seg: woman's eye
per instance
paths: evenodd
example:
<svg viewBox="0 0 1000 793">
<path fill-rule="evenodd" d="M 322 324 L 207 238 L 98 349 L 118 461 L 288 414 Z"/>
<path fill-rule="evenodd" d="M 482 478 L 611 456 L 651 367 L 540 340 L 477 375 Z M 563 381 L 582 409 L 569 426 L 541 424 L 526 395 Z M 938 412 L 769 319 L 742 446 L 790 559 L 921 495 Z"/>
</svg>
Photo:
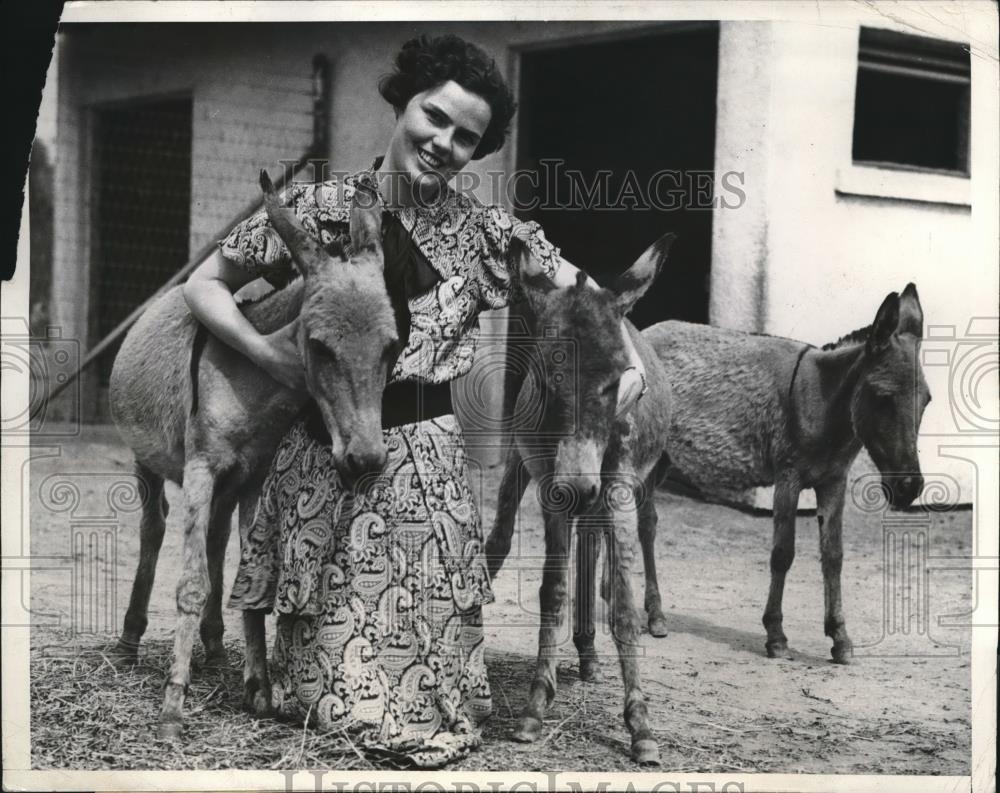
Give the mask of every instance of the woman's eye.
<svg viewBox="0 0 1000 793">
<path fill-rule="evenodd" d="M 440 126 L 444 123 L 444 117 L 438 112 L 432 109 L 427 109 L 425 113 L 428 119 L 435 125 Z"/>
</svg>

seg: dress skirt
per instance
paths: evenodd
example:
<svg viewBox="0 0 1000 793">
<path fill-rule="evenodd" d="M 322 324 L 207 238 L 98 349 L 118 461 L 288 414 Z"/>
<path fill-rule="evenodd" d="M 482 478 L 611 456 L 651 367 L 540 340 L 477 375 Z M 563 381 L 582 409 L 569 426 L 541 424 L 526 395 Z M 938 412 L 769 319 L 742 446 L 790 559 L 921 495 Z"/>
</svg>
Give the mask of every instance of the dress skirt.
<svg viewBox="0 0 1000 793">
<path fill-rule="evenodd" d="M 407 767 L 436 767 L 464 755 L 479 744 L 477 725 L 491 713 L 491 695 L 484 662 L 481 607 L 493 599 L 483 553 L 482 527 L 472 491 L 462 434 L 454 415 L 384 429 L 388 458 L 384 471 L 346 492 L 333 465 L 329 447 L 310 436 L 303 421 L 296 424 L 282 442 L 264 486 L 255 519 L 241 535 L 241 561 L 229 603 L 232 608 L 275 611 L 278 627 L 270 665 L 273 704 L 279 717 L 303 721 L 321 730 L 346 731 L 354 745 L 381 762 Z"/>
</svg>

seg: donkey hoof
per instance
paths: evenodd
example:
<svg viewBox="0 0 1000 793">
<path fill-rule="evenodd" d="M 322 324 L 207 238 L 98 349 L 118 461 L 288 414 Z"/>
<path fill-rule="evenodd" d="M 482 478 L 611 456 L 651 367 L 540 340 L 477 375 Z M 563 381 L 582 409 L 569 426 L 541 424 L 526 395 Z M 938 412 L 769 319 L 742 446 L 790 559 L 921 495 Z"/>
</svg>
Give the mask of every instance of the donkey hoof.
<svg viewBox="0 0 1000 793">
<path fill-rule="evenodd" d="M 138 646 L 125 645 L 119 642 L 109 651 L 108 656 L 113 666 L 120 668 L 134 665 L 138 663 Z"/>
<path fill-rule="evenodd" d="M 263 686 L 258 680 L 247 680 L 244 684 L 243 709 L 259 717 L 264 717 L 272 715 L 273 710 L 271 701 L 268 695 L 269 686 Z"/>
<path fill-rule="evenodd" d="M 851 642 L 848 641 L 840 643 L 840 642 L 834 644 L 831 650 L 831 654 L 832 662 L 837 664 L 848 665 L 851 661 L 853 654 L 853 648 Z"/>
<path fill-rule="evenodd" d="M 660 765 L 660 756 L 658 746 L 655 740 L 651 739 L 641 739 L 636 741 L 632 745 L 631 754 L 634 761 L 641 765 Z"/>
<path fill-rule="evenodd" d="M 766 649 L 768 657 L 773 659 L 778 658 L 791 659 L 792 655 L 788 647 L 786 642 L 766 642 Z"/>
<path fill-rule="evenodd" d="M 218 651 L 214 651 L 206 656 L 203 663 L 203 668 L 207 669 L 228 668 L 229 666 L 228 656 L 224 649 Z"/>
<path fill-rule="evenodd" d="M 180 738 L 183 730 L 183 726 L 181 722 L 173 721 L 160 722 L 157 729 L 157 737 L 161 740 L 176 740 Z"/>
<path fill-rule="evenodd" d="M 665 617 L 661 614 L 653 616 L 650 616 L 648 620 L 648 629 L 651 636 L 658 638 L 666 637 L 668 633 L 667 623 Z"/>
<path fill-rule="evenodd" d="M 580 660 L 580 673 L 579 671 L 580 680 L 586 682 L 599 682 L 603 680 L 604 676 L 599 663 L 596 659 Z"/>
<path fill-rule="evenodd" d="M 531 743 L 535 741 L 541 736 L 542 724 L 541 720 L 531 716 L 522 716 L 518 728 L 512 735 L 512 739 L 517 742 L 524 743 Z"/>
</svg>

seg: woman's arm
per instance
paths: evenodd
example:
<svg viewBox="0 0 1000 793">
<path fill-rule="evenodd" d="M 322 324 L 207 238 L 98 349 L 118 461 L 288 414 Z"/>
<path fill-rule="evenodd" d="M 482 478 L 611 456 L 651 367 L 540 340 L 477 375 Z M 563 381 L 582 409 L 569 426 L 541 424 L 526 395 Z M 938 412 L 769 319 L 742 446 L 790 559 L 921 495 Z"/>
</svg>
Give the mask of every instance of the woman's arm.
<svg viewBox="0 0 1000 793">
<path fill-rule="evenodd" d="M 275 379 L 288 387 L 300 390 L 305 390 L 304 370 L 295 341 L 296 321 L 271 334 L 261 335 L 237 308 L 233 293 L 257 277 L 246 269 L 229 262 L 218 249 L 200 264 L 189 277 L 183 288 L 184 297 L 193 315 L 215 336 L 250 359 Z"/>
</svg>

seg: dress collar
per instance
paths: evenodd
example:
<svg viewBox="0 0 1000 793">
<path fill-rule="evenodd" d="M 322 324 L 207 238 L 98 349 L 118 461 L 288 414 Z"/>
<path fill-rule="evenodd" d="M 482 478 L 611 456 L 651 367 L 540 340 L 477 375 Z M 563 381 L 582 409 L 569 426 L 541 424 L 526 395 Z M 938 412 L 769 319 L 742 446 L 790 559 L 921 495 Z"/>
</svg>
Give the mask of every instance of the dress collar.
<svg viewBox="0 0 1000 793">
<path fill-rule="evenodd" d="M 459 208 L 458 195 L 449 184 L 443 186 L 444 197 L 425 208 L 417 207 L 401 207 L 397 209 L 389 209 L 380 191 L 377 173 L 384 161 L 384 156 L 379 156 L 374 158 L 368 169 L 356 174 L 356 180 L 365 182 L 374 188 L 382 210 L 391 212 L 402 218 L 416 213 L 422 209 L 430 217 L 435 217 L 444 212 L 450 212 Z"/>
</svg>

